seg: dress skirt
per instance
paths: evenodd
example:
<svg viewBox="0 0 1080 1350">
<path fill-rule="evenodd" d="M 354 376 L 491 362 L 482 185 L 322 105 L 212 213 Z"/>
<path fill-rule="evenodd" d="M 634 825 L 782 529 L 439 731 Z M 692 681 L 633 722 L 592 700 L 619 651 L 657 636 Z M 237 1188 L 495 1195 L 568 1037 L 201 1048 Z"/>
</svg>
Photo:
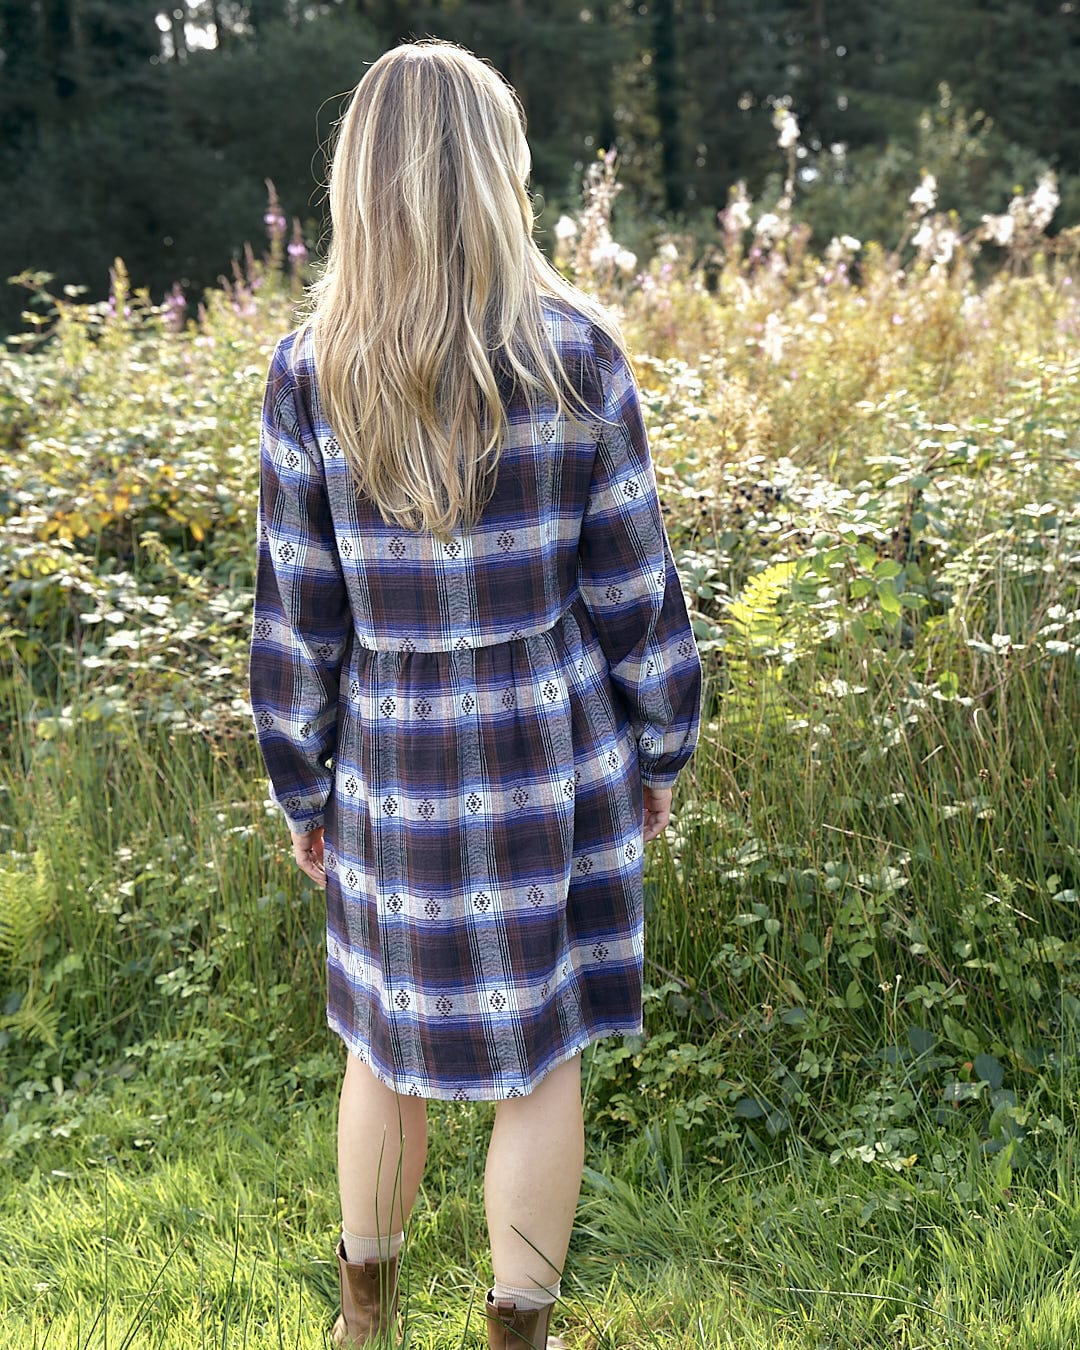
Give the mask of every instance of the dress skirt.
<svg viewBox="0 0 1080 1350">
<path fill-rule="evenodd" d="M 450 651 L 386 651 L 353 645 L 341 676 L 333 791 L 325 817 L 328 1021 L 354 1054 L 394 1091 L 426 1098 L 489 1101 L 528 1094 L 551 1069 L 602 1036 L 641 1031 L 643 960 L 643 800 L 638 754 L 627 709 L 614 685 L 589 612 L 578 595 L 551 627 L 516 639 Z"/>
</svg>

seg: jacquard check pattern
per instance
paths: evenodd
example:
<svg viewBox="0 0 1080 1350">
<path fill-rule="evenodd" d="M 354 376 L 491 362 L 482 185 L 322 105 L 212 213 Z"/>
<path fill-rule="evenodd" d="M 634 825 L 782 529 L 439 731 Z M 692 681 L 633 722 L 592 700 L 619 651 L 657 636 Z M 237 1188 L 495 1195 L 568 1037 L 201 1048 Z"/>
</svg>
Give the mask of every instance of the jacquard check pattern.
<svg viewBox="0 0 1080 1350">
<path fill-rule="evenodd" d="M 599 1036 L 641 1030 L 643 783 L 670 786 L 693 754 L 700 730 L 701 666 L 663 523 L 636 386 L 622 354 L 584 318 L 557 301 L 545 310 L 564 363 L 592 408 L 611 420 L 561 418 L 510 394 L 495 495 L 472 532 L 456 531 L 446 544 L 387 522 L 353 490 L 345 460 L 321 410 L 309 339 L 282 338 L 270 363 L 262 415 L 256 587 L 250 657 L 250 705 L 273 799 L 294 831 L 326 826 L 328 1023 L 378 1076 L 397 1090 L 427 1097 L 494 1099 L 526 1094 L 547 1071 Z"/>
</svg>

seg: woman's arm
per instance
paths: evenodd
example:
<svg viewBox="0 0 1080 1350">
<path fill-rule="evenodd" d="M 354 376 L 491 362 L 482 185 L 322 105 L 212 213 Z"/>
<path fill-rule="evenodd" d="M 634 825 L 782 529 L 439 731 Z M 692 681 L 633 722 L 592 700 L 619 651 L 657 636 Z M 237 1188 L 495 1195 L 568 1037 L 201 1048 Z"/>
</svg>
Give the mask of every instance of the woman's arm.
<svg viewBox="0 0 1080 1350">
<path fill-rule="evenodd" d="M 262 408 L 256 578 L 249 669 L 249 697 L 260 749 L 269 779 L 270 795 L 282 811 L 293 834 L 321 828 L 333 785 L 333 772 L 325 762 L 336 751 L 338 685 L 352 630 L 351 609 L 336 547 L 334 528 L 319 453 L 305 448 L 297 413 L 295 384 L 280 342 L 270 365 Z"/>
<path fill-rule="evenodd" d="M 680 582 L 663 521 L 636 383 L 623 353 L 605 337 L 596 350 L 606 383 L 604 415 L 615 423 L 604 427 L 598 444 L 579 551 L 579 587 L 591 613 L 615 683 L 627 701 L 637 742 L 643 785 L 669 789 L 695 750 L 699 734 L 702 669 Z"/>
</svg>

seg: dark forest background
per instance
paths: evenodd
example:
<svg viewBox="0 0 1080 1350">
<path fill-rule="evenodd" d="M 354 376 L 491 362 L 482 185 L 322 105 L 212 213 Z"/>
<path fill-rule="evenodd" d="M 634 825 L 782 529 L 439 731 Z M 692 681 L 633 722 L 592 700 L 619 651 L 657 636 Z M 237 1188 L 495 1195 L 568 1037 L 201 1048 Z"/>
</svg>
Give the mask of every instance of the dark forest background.
<svg viewBox="0 0 1080 1350">
<path fill-rule="evenodd" d="M 623 187 L 615 216 L 617 238 L 643 253 L 664 229 L 692 234 L 704 245 L 718 236 L 716 214 L 737 179 L 765 203 L 780 195 L 784 171 L 772 118 L 777 105 L 791 107 L 802 128 L 795 213 L 812 224 L 817 247 L 841 231 L 894 244 L 906 199 L 924 168 L 938 176 L 940 207 L 953 207 L 966 228 L 1053 167 L 1063 198 L 1050 232 L 1080 220 L 1080 29 L 1078 0 L 750 0 L 449 0 L 424 5 L 400 0 L 180 0 L 169 10 L 158 0 L 0 0 L 0 174 L 5 200 L 0 246 L 0 280 L 27 269 L 48 270 L 61 283 L 85 283 L 90 299 L 107 293 L 109 264 L 122 255 L 134 283 L 159 298 L 177 281 L 193 296 L 227 271 L 247 240 L 260 246 L 268 178 L 314 248 L 322 235 L 324 152 L 333 124 L 368 62 L 405 37 L 450 37 L 492 61 L 515 84 L 527 112 L 541 244 L 549 248 L 554 220 L 578 204 L 583 167 L 599 150 L 617 146 Z M 0 289 L 0 329 L 17 328 L 27 292 L 9 284 Z"/>
</svg>

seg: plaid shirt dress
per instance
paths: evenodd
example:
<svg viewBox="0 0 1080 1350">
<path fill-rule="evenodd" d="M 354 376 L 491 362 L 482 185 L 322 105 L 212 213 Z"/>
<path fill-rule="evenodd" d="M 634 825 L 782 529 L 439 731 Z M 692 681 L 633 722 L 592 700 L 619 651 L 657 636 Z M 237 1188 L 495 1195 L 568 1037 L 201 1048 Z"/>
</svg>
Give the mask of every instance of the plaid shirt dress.
<svg viewBox="0 0 1080 1350">
<path fill-rule="evenodd" d="M 249 666 L 251 711 L 272 799 L 295 832 L 324 826 L 327 920 L 328 1023 L 376 1076 L 398 1092 L 429 1098 L 494 1100 L 528 1094 L 548 1071 L 601 1036 L 641 1031 L 643 960 L 643 784 L 670 787 L 697 747 L 702 685 L 701 664 L 663 521 L 634 377 L 622 353 L 599 329 L 563 302 L 544 299 L 545 316 L 567 369 L 593 409 L 615 423 L 567 419 L 541 403 L 535 414 L 511 391 L 494 497 L 471 532 L 455 531 L 447 543 L 385 522 L 365 497 L 358 502 L 343 454 L 321 410 L 309 333 L 290 333 L 278 343 L 270 365 L 262 413 L 256 583 Z"/>
</svg>

